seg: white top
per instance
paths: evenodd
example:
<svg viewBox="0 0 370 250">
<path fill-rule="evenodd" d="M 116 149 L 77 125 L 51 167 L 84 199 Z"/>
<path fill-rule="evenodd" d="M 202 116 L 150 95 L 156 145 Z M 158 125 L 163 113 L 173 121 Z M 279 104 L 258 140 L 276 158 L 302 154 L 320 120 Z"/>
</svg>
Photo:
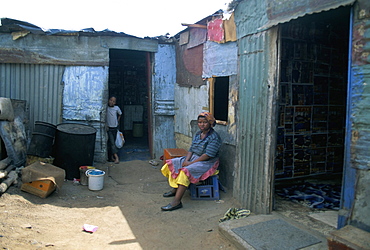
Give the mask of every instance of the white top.
<svg viewBox="0 0 370 250">
<path fill-rule="evenodd" d="M 108 105 L 107 110 L 107 126 L 110 127 L 116 127 L 118 126 L 118 122 L 117 118 L 119 114 L 120 116 L 122 113 L 121 109 L 117 106 L 109 107 Z"/>
</svg>

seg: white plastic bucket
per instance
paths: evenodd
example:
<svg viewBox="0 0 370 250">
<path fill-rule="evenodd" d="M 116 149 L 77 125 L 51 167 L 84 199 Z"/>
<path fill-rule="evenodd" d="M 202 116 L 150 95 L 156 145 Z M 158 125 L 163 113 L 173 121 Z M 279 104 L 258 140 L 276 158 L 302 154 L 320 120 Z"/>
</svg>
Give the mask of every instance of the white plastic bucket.
<svg viewBox="0 0 370 250">
<path fill-rule="evenodd" d="M 88 188 L 93 191 L 98 191 L 103 189 L 104 182 L 104 178 L 105 172 L 101 170 L 97 169 L 88 169 L 85 174 L 88 178 Z"/>
</svg>

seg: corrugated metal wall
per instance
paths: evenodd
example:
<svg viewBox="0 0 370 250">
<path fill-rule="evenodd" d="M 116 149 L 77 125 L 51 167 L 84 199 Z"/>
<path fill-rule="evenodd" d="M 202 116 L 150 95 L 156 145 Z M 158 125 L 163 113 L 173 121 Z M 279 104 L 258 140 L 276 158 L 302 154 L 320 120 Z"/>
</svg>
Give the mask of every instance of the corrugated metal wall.
<svg viewBox="0 0 370 250">
<path fill-rule="evenodd" d="M 237 156 L 238 162 L 236 178 L 234 185 L 234 196 L 248 209 L 256 213 L 266 214 L 271 212 L 272 208 L 272 200 L 273 160 L 275 140 L 275 115 L 276 89 L 277 55 L 276 45 L 277 33 L 277 28 L 268 31 L 255 34 L 247 35 L 239 40 L 239 100 L 238 141 Z"/>
<path fill-rule="evenodd" d="M 271 141 L 273 137 L 271 129 L 274 115 L 271 114 L 274 91 L 273 83 L 270 82 L 269 69 L 270 65 L 269 58 L 269 32 L 263 32 L 255 35 L 246 36 L 239 40 L 239 59 L 240 63 L 239 72 L 240 76 L 239 81 L 240 86 L 239 91 L 239 105 L 240 103 L 238 126 L 238 156 L 239 161 L 237 175 L 234 186 L 234 194 L 245 207 L 256 213 L 269 213 L 271 210 L 271 184 L 273 169 L 271 162 L 272 156 Z"/>
<path fill-rule="evenodd" d="M 13 99 L 26 100 L 29 108 L 29 125 L 32 133 L 34 121 L 41 121 L 51 123 L 56 125 L 61 122 L 61 118 L 62 92 L 63 88 L 62 81 L 62 77 L 65 66 L 49 65 L 23 64 L 0 64 L 0 96 Z"/>
</svg>

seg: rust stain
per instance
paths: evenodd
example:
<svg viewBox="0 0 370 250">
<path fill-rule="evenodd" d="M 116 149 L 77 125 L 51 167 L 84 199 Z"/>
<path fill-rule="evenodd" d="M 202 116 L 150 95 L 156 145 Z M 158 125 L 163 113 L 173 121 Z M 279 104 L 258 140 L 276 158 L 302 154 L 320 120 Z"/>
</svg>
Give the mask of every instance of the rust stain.
<svg viewBox="0 0 370 250">
<path fill-rule="evenodd" d="M 351 140 L 353 143 L 357 142 L 359 138 L 359 132 L 357 130 L 353 130 L 355 131 L 352 131 L 352 135 Z"/>
<path fill-rule="evenodd" d="M 176 75 L 176 80 L 179 86 L 194 86 L 198 87 L 205 84 L 205 82 L 202 78 L 203 62 L 203 44 L 188 50 L 186 45 L 180 46 L 177 43 L 176 70 L 177 68 Z"/>
<path fill-rule="evenodd" d="M 183 60 L 186 70 L 196 76 L 201 76 L 203 67 L 202 65 L 203 61 L 203 45 L 202 45 L 189 49 L 184 50 L 183 56 Z"/>
<path fill-rule="evenodd" d="M 359 19 L 363 19 L 370 18 L 370 2 L 368 1 L 359 1 L 357 2 L 359 9 L 358 7 L 359 11 L 358 14 Z"/>
<path fill-rule="evenodd" d="M 365 29 L 366 31 L 366 26 L 364 22 L 361 22 L 354 26 L 353 33 L 353 39 L 352 56 L 352 60 L 354 64 L 359 65 L 363 65 L 368 64 L 368 59 L 367 55 L 369 54 L 369 51 L 364 51 L 366 47 L 366 39 L 364 39 Z"/>
</svg>

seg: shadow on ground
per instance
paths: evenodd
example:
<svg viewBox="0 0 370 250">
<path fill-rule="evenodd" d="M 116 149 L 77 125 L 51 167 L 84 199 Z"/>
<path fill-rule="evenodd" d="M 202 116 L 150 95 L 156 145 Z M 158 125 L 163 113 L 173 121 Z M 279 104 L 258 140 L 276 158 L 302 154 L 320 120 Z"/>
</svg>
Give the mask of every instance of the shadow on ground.
<svg viewBox="0 0 370 250">
<path fill-rule="evenodd" d="M 108 163 L 93 165 L 99 169 L 105 171 L 103 189 L 98 191 L 92 191 L 86 186 L 66 180 L 60 190 L 43 199 L 20 190 L 20 184 L 13 186 L 0 199 L 0 214 L 6 214 L 1 221 L 3 226 L 0 232 L 2 238 L 1 247 L 9 249 L 36 249 L 51 246 L 55 249 L 179 249 L 183 248 L 192 249 L 236 249 L 232 244 L 218 234 L 219 220 L 230 207 L 239 207 L 238 203 L 233 199 L 231 192 L 220 192 L 220 200 L 190 200 L 190 192 L 186 193 L 183 199 L 183 208 L 174 211 L 166 212 L 161 211 L 160 207 L 168 204 L 172 198 L 165 198 L 161 195 L 170 189 L 165 178 L 160 171 L 161 165 L 154 166 L 149 163 L 149 151 L 131 151 L 127 144 L 120 164 Z M 97 226 L 98 230 L 92 234 L 84 232 L 81 227 L 85 224 Z M 139 160 L 142 156 L 146 160 Z"/>
<path fill-rule="evenodd" d="M 20 190 L 21 183 L 11 186 L 6 193 L 0 197 L 0 211 L 2 227 L 0 229 L 1 241 L 0 245 L 5 249 L 38 249 L 52 246 L 53 249 L 235 249 L 235 246 L 245 246 L 243 239 L 235 240 L 237 236 L 232 230 L 239 227 L 248 225 L 261 221 L 259 216 L 251 215 L 243 219 L 218 222 L 229 208 L 241 208 L 240 204 L 232 197 L 232 191 L 220 192 L 220 200 L 191 200 L 190 192 L 186 192 L 183 201 L 183 208 L 174 211 L 166 212 L 161 211 L 160 207 L 168 204 L 172 198 L 165 198 L 161 195 L 170 189 L 165 178 L 160 171 L 161 165 L 154 166 L 149 163 L 150 157 L 148 147 L 139 140 L 130 141 L 128 137 L 126 144 L 120 151 L 121 162 L 117 165 L 110 162 L 93 165 L 99 169 L 105 171 L 103 189 L 98 191 L 92 191 L 86 186 L 66 180 L 60 190 L 43 199 Z M 302 210 L 301 205 L 282 200 L 277 207 L 278 218 L 286 218 L 294 220 L 307 227 L 314 229 L 317 224 L 313 218 L 308 216 L 311 210 Z M 97 226 L 98 230 L 92 234 L 84 232 L 81 227 L 85 224 Z M 324 244 L 314 249 L 326 249 Z M 330 232 L 334 228 L 327 228 L 325 232 Z M 297 206 L 300 211 L 294 210 L 292 206 Z M 269 214 L 262 218 L 270 219 Z M 322 229 L 323 225 L 316 227 Z"/>
<path fill-rule="evenodd" d="M 124 137 L 126 141 L 124 146 L 120 149 L 118 154 L 121 162 L 136 160 L 149 161 L 151 158 L 149 150 L 148 138 L 146 136 L 138 137 L 133 137 L 132 135 L 128 135 Z"/>
</svg>

